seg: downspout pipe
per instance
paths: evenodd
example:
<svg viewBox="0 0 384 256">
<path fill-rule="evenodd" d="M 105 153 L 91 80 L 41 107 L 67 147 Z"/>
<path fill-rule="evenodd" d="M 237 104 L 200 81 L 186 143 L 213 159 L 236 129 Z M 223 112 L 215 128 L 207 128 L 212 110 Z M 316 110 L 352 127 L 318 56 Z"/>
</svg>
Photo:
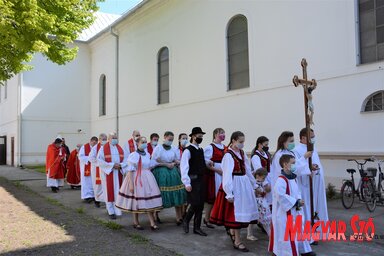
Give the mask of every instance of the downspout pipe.
<svg viewBox="0 0 384 256">
<path fill-rule="evenodd" d="M 110 27 L 110 31 L 111 35 L 115 37 L 116 46 L 115 47 L 115 67 L 116 85 L 116 109 L 116 133 L 119 138 L 119 35 L 117 34 L 113 31 L 113 27 Z"/>
<path fill-rule="evenodd" d="M 22 112 L 21 108 L 22 100 L 22 93 L 23 77 L 23 73 L 20 73 L 18 76 L 17 98 L 17 137 L 18 151 L 17 166 L 19 167 L 23 167 L 22 164 Z"/>
</svg>

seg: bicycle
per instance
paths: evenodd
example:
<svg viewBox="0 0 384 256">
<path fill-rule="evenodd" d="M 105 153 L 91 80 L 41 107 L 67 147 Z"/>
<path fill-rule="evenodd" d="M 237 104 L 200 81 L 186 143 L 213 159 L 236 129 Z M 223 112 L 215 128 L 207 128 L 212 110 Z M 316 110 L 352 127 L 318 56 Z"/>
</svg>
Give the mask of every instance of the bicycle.
<svg viewBox="0 0 384 256">
<path fill-rule="evenodd" d="M 381 163 L 384 163 L 384 161 L 382 160 L 378 160 L 378 166 L 379 174 L 377 188 L 377 190 L 375 186 L 375 178 L 377 173 L 377 169 L 375 168 L 369 168 L 367 169 L 369 176 L 369 184 L 366 196 L 366 201 L 365 199 L 367 209 L 371 212 L 372 212 L 376 209 L 377 203 L 382 204 L 384 204 L 384 175 L 381 168 Z"/>
<path fill-rule="evenodd" d="M 343 183 L 341 189 L 341 197 L 342 203 L 345 209 L 349 209 L 353 206 L 356 195 L 359 199 L 359 200 L 365 202 L 365 194 L 367 194 L 367 180 L 363 178 L 365 172 L 364 167 L 365 164 L 370 161 L 371 162 L 374 160 L 370 159 L 364 159 L 364 162 L 358 162 L 358 161 L 354 159 L 350 159 L 347 161 L 352 161 L 356 162 L 359 172 L 361 177 L 358 185 L 356 189 L 354 179 L 354 173 L 357 171 L 354 169 L 349 169 L 345 170 L 350 174 L 351 174 L 351 179 L 345 180 L 343 180 Z"/>
</svg>

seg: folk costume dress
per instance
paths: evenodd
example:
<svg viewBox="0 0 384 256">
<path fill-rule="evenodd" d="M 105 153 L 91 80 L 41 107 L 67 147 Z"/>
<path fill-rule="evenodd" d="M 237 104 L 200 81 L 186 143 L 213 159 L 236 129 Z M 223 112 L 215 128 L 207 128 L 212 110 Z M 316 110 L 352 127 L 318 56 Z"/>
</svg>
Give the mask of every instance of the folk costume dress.
<svg viewBox="0 0 384 256">
<path fill-rule="evenodd" d="M 287 223 L 287 219 L 290 214 L 293 218 L 293 227 L 295 224 L 295 220 L 298 215 L 302 215 L 304 220 L 304 213 L 302 208 L 298 209 L 296 207 L 296 203 L 298 199 L 301 199 L 301 194 L 296 181 L 296 174 L 287 175 L 282 170 L 278 177 L 273 188 L 273 199 L 272 224 L 269 245 L 269 251 L 278 256 L 298 256 L 302 253 L 307 253 L 312 251 L 308 241 L 297 241 L 297 239 L 291 242 L 290 236 L 288 240 L 284 239 Z M 302 229 L 304 231 L 304 222 L 303 220 Z"/>
<path fill-rule="evenodd" d="M 234 229 L 246 228 L 250 222 L 254 222 L 259 218 L 257 202 L 254 191 L 257 187 L 255 178 L 252 175 L 248 159 L 243 150 L 236 152 L 230 148 L 229 149 L 222 159 L 223 180 L 222 185 L 219 189 L 215 203 L 211 212 L 210 222 L 219 226 L 223 225 L 227 228 Z M 234 203 L 231 203 L 226 199 L 233 199 Z"/>
<path fill-rule="evenodd" d="M 164 166 L 158 166 L 153 169 L 153 175 L 154 175 L 161 192 L 163 205 L 164 208 L 169 208 L 171 207 L 184 205 L 186 201 L 186 193 L 184 185 L 181 181 L 181 177 L 179 171 L 177 167 L 170 169 Z M 170 146 L 162 145 L 158 145 L 154 150 L 152 155 L 152 159 L 158 163 L 171 163 L 178 159 L 175 150 Z"/>
<path fill-rule="evenodd" d="M 66 179 L 68 184 L 72 186 L 79 186 L 81 185 L 80 170 L 80 162 L 78 158 L 78 153 L 77 149 L 76 149 L 71 152 L 67 162 L 67 175 Z"/>
<path fill-rule="evenodd" d="M 151 171 L 153 165 L 151 161 L 149 153 L 137 151 L 130 154 L 128 158 L 128 172 L 132 172 L 134 191 L 132 194 L 129 190 L 129 185 L 131 181 L 129 175 L 125 177 L 119 192 L 116 202 L 116 206 L 122 210 L 135 213 L 144 213 L 156 211 L 160 211 L 162 208 L 162 200 L 160 190 L 154 177 Z"/>
<path fill-rule="evenodd" d="M 61 147 L 57 148 L 54 143 L 53 143 L 48 146 L 47 150 L 46 159 L 46 167 L 47 183 L 47 187 L 57 187 L 55 188 L 62 187 L 64 184 L 64 179 L 65 167 L 66 169 L 64 162 L 66 158 L 66 154 L 64 148 Z"/>
<path fill-rule="evenodd" d="M 87 143 L 81 147 L 79 153 L 78 152 L 78 157 L 80 161 L 81 184 L 81 199 L 94 198 L 94 194 L 92 181 L 91 172 L 91 167 L 90 154 L 92 147 L 89 143 Z"/>
<path fill-rule="evenodd" d="M 207 168 L 205 173 L 206 195 L 206 203 L 210 204 L 214 204 L 215 199 L 222 181 L 222 175 L 219 174 Z M 204 155 L 206 161 L 212 161 L 214 164 L 214 168 L 221 169 L 221 162 L 223 158 L 226 147 L 222 144 L 212 143 L 204 149 Z"/>
<path fill-rule="evenodd" d="M 271 155 L 267 152 L 261 152 L 257 150 L 256 149 L 251 158 L 252 170 L 255 171 L 260 168 L 265 168 L 268 172 L 268 174 L 265 180 L 264 185 L 268 185 L 267 184 L 271 185 L 271 176 L 270 172 L 271 166 Z M 272 192 L 268 192 L 270 193 L 266 193 L 265 198 L 267 202 L 271 207 L 272 203 Z"/>
<path fill-rule="evenodd" d="M 104 202 L 105 200 L 103 191 L 103 187 L 102 183 L 105 182 L 105 175 L 100 169 L 97 162 L 97 155 L 99 151 L 102 146 L 99 142 L 97 145 L 93 147 L 89 156 L 89 160 L 91 163 L 91 170 L 92 184 L 94 192 L 95 201 L 100 202 Z"/>
<path fill-rule="evenodd" d="M 105 184 L 103 181 L 103 188 L 106 205 L 107 210 L 109 215 L 115 214 L 116 215 L 122 215 L 121 210 L 115 206 L 115 202 L 118 196 L 120 187 L 122 183 L 123 176 L 127 171 L 127 160 L 125 156 L 122 148 L 118 145 L 111 145 L 109 142 L 102 147 L 100 149 L 97 157 L 98 165 L 105 175 Z M 120 164 L 122 168 L 120 169 L 114 169 L 114 164 L 116 163 Z"/>
<path fill-rule="evenodd" d="M 263 226 L 269 237 L 270 233 L 270 229 L 272 220 L 272 217 L 269 204 L 266 197 L 267 193 L 265 192 L 264 187 L 267 183 L 266 181 L 262 182 L 256 181 L 257 186 L 256 190 L 257 190 L 262 193 L 260 193 L 256 195 L 256 199 L 258 208 L 259 216 L 259 221 Z"/>
</svg>

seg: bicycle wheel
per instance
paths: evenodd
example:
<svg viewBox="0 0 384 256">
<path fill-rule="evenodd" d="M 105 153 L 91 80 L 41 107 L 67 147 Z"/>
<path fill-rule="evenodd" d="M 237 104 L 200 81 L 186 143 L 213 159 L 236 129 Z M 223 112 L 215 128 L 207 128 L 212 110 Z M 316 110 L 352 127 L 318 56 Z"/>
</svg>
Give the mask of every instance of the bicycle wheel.
<svg viewBox="0 0 384 256">
<path fill-rule="evenodd" d="M 347 182 L 344 182 L 341 188 L 341 197 L 342 203 L 345 209 L 349 209 L 353 206 L 355 194 L 353 190 L 353 186 L 351 182 L 349 181 L 345 181 Z"/>
<path fill-rule="evenodd" d="M 363 194 L 365 199 L 366 206 L 369 211 L 372 212 L 375 210 L 376 206 L 376 200 L 377 202 L 376 194 L 375 185 L 373 180 L 366 180 L 368 181 L 363 181 L 362 186 L 363 190 Z"/>
</svg>

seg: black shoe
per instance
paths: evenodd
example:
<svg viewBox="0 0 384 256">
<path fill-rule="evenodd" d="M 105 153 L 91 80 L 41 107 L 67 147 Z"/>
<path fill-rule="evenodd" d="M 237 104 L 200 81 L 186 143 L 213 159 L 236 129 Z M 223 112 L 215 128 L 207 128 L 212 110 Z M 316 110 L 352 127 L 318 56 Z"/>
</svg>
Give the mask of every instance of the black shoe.
<svg viewBox="0 0 384 256">
<path fill-rule="evenodd" d="M 110 216 L 109 214 L 109 218 L 115 220 L 116 219 L 116 215 L 115 214 L 111 214 Z"/>
<path fill-rule="evenodd" d="M 313 241 L 315 242 L 310 243 L 310 245 L 314 245 L 315 246 L 319 244 L 318 241 Z"/>
<path fill-rule="evenodd" d="M 185 233 L 189 233 L 189 222 L 186 222 L 184 219 L 183 224 L 183 229 Z"/>
<path fill-rule="evenodd" d="M 316 256 L 316 253 L 312 251 L 310 252 L 301 254 L 301 256 Z"/>
<path fill-rule="evenodd" d="M 98 201 L 94 201 L 94 203 L 96 208 L 100 208 L 100 202 Z"/>
<path fill-rule="evenodd" d="M 58 193 L 58 188 L 56 187 L 51 187 L 52 192 L 54 193 Z"/>
<path fill-rule="evenodd" d="M 92 198 L 87 198 L 86 197 L 85 202 L 89 204 L 93 202 L 95 200 Z"/>
<path fill-rule="evenodd" d="M 179 226 L 184 222 L 182 221 L 184 220 L 180 219 L 176 221 L 176 225 Z"/>
<path fill-rule="evenodd" d="M 203 231 L 200 229 L 194 229 L 193 233 L 196 234 L 200 235 L 201 236 L 207 236 L 207 234 Z"/>
<path fill-rule="evenodd" d="M 203 222 L 207 228 L 214 229 L 215 227 L 214 226 L 210 224 L 204 219 Z"/>
<path fill-rule="evenodd" d="M 71 189 L 73 190 L 76 189 L 76 186 L 71 185 Z"/>
</svg>

